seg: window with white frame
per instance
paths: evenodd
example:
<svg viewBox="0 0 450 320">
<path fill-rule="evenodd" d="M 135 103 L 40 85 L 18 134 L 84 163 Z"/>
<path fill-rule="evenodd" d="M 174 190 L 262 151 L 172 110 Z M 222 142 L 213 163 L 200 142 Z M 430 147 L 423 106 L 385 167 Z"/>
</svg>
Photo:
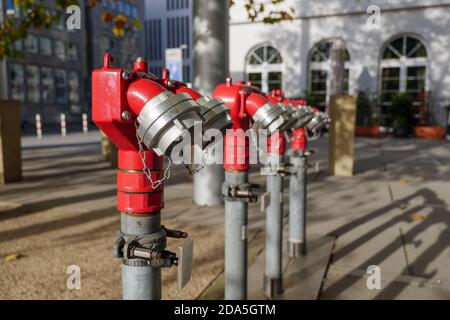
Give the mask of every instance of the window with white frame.
<svg viewBox="0 0 450 320">
<path fill-rule="evenodd" d="M 318 107 L 325 108 L 327 101 L 330 77 L 328 77 L 331 69 L 330 54 L 333 41 L 328 40 L 317 43 L 312 49 L 310 54 L 309 69 L 309 90 L 312 98 L 316 103 Z M 345 49 L 345 66 L 344 89 L 347 94 L 349 90 L 349 67 L 350 57 L 349 52 Z"/>
<path fill-rule="evenodd" d="M 250 51 L 247 57 L 246 68 L 246 78 L 255 86 L 259 88 L 264 92 L 270 92 L 275 89 L 282 89 L 282 66 L 283 60 L 279 52 L 273 47 L 269 45 L 262 45 Z"/>
<path fill-rule="evenodd" d="M 401 35 L 389 43 L 384 50 L 381 63 L 381 99 L 384 106 L 390 105 L 394 95 L 401 92 L 410 94 L 414 100 L 419 100 L 422 92 L 426 91 L 427 51 L 423 43 L 415 37 L 408 35 Z"/>
</svg>

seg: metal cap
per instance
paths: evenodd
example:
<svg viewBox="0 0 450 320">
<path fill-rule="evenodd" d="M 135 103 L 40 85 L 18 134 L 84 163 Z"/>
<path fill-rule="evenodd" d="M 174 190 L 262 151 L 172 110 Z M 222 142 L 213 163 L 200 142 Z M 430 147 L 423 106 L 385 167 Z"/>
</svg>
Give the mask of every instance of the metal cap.
<svg viewBox="0 0 450 320">
<path fill-rule="evenodd" d="M 233 124 L 229 109 L 224 103 L 221 99 L 205 96 L 197 100 L 197 102 L 200 106 L 200 110 L 201 114 L 204 119 L 203 130 L 205 131 L 209 129 L 215 129 L 219 130 L 224 137 L 226 130 L 231 128 Z M 204 142 L 204 147 L 207 148 L 219 140 L 209 140 Z"/>
<path fill-rule="evenodd" d="M 270 135 L 276 132 L 277 130 L 282 132 L 286 130 L 288 127 L 290 119 L 289 116 L 281 106 L 280 104 L 273 105 L 269 102 L 257 110 L 252 117 L 254 121 L 253 128 L 257 130 L 268 130 L 269 134 Z"/>
<path fill-rule="evenodd" d="M 324 128 L 329 122 L 329 119 L 327 115 L 322 112 L 315 112 L 314 115 L 313 119 L 307 124 L 307 129 L 308 129 L 313 132 L 317 132 Z"/>
<path fill-rule="evenodd" d="M 137 133 L 147 147 L 154 150 L 159 156 L 164 155 L 169 157 L 174 146 L 182 141 L 184 137 L 189 133 L 193 142 L 195 140 L 193 127 L 196 122 L 203 122 L 204 120 L 200 113 L 199 105 L 186 93 L 173 94 L 170 92 L 164 92 L 148 101 L 142 109 L 137 119 L 138 124 Z"/>
</svg>

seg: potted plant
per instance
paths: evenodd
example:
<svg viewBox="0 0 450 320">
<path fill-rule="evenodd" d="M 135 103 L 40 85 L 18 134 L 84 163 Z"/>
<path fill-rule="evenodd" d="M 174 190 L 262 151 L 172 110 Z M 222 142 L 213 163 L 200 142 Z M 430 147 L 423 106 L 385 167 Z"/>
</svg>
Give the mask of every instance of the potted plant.
<svg viewBox="0 0 450 320">
<path fill-rule="evenodd" d="M 430 93 L 421 92 L 419 96 L 420 105 L 419 108 L 419 118 L 418 125 L 414 129 L 414 134 L 416 138 L 427 139 L 444 139 L 446 134 L 446 128 L 437 125 L 435 119 L 434 119 L 429 107 L 428 102 L 430 99 Z"/>
<path fill-rule="evenodd" d="M 372 104 L 368 94 L 363 91 L 359 91 L 357 98 L 357 110 L 356 121 L 355 136 L 360 137 L 371 137 L 376 138 L 380 137 L 380 127 L 375 122 L 372 116 Z"/>
<path fill-rule="evenodd" d="M 393 131 L 394 137 L 409 137 L 413 126 L 413 100 L 411 96 L 407 93 L 399 93 L 394 95 L 392 99 L 392 103 L 388 109 L 388 114 L 387 121 L 391 124 Z"/>
</svg>

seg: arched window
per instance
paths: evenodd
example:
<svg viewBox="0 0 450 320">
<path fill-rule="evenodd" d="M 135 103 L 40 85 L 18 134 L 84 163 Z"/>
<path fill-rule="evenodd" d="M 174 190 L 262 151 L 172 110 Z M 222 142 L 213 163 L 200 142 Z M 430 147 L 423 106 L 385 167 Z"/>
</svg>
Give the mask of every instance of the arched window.
<svg viewBox="0 0 450 320">
<path fill-rule="evenodd" d="M 410 93 L 414 100 L 420 100 L 420 95 L 426 88 L 427 50 L 421 41 L 412 36 L 406 35 L 402 35 L 390 42 L 385 48 L 382 56 L 381 67 L 381 99 L 384 106 L 390 105 L 394 94 L 401 92 Z"/>
<path fill-rule="evenodd" d="M 321 41 L 313 47 L 310 53 L 309 76 L 309 90 L 311 95 L 311 99 L 315 101 L 318 107 L 325 108 L 327 101 L 329 83 L 329 79 L 328 75 L 330 72 L 331 65 L 330 60 L 330 53 L 333 42 L 329 40 Z M 345 78 L 344 89 L 348 94 L 349 86 L 349 66 L 350 56 L 347 50 L 345 52 Z"/>
<path fill-rule="evenodd" d="M 262 45 L 250 51 L 247 57 L 246 70 L 246 76 L 247 80 L 251 81 L 253 85 L 259 88 L 264 92 L 270 92 L 274 89 L 282 89 L 282 64 L 283 60 L 278 50 L 269 45 Z"/>
</svg>

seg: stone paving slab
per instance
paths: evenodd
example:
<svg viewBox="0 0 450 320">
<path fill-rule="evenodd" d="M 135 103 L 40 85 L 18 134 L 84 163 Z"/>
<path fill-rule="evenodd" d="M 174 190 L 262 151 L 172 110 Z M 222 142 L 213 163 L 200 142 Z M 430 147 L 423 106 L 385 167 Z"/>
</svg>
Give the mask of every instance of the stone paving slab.
<svg viewBox="0 0 450 320">
<path fill-rule="evenodd" d="M 422 278 L 400 275 L 391 274 L 382 271 L 381 276 L 381 289 L 368 289 L 367 282 L 369 276 L 366 271 L 361 269 L 355 270 L 350 270 L 337 267 L 331 266 L 327 273 L 320 299 L 329 300 L 327 299 L 350 300 L 370 300 L 375 299 L 388 300 L 392 299 L 405 300 L 432 300 L 436 299 L 441 300 L 446 300 L 450 299 L 450 289 L 449 282 L 445 281 L 439 282 Z"/>
<path fill-rule="evenodd" d="M 313 234 L 308 234 L 308 254 L 304 256 L 294 259 L 290 258 L 287 253 L 287 249 L 288 231 L 286 225 L 283 231 L 283 254 L 282 258 L 283 272 L 283 293 L 275 298 L 277 300 L 314 300 L 318 298 L 323 278 L 324 278 L 335 239 L 332 237 Z M 264 294 L 262 290 L 264 270 L 265 266 L 265 251 L 263 250 L 256 259 L 253 265 L 250 266 L 248 273 L 249 277 L 248 282 L 248 298 L 251 300 L 263 300 L 268 299 Z"/>
<path fill-rule="evenodd" d="M 330 177 L 327 173 L 327 138 L 309 144 L 318 151 L 310 158 L 308 205 L 308 237 L 318 234 L 337 238 L 321 298 L 431 298 L 447 298 L 449 260 L 448 237 L 450 218 L 448 207 L 450 144 L 445 142 L 385 139 L 380 140 L 356 139 L 356 176 L 349 178 Z M 34 138 L 27 138 L 23 140 L 24 182 L 0 187 L 0 265 L 1 298 L 67 298 L 120 298 L 120 269 L 117 261 L 111 257 L 111 245 L 120 220 L 115 208 L 115 170 L 101 159 L 98 133 L 90 132 L 87 136 L 45 137 L 41 142 Z M 208 208 L 194 206 L 192 202 L 192 179 L 183 167 L 175 167 L 165 189 L 165 208 L 162 212 L 163 223 L 170 227 L 184 229 L 194 235 L 196 264 L 194 278 L 184 292 L 175 291 L 175 269 L 163 271 L 165 298 L 196 298 L 215 283 L 219 283 L 223 267 L 223 206 Z M 249 206 L 249 230 L 260 235 L 250 244 L 255 260 L 264 242 L 265 214 L 259 210 L 259 203 Z M 383 270 L 383 294 L 367 290 L 365 286 L 365 264 L 379 262 Z M 83 290 L 69 293 L 65 288 L 66 265 L 80 263 L 84 271 Z M 4 255 L 16 251 L 25 256 L 11 263 L 4 262 Z M 254 167 L 249 180 L 264 185 L 266 179 L 260 176 Z M 310 260 L 319 259 L 321 255 L 311 253 L 301 265 L 314 265 Z M 103 262 L 95 267 L 99 258 Z"/>
</svg>

